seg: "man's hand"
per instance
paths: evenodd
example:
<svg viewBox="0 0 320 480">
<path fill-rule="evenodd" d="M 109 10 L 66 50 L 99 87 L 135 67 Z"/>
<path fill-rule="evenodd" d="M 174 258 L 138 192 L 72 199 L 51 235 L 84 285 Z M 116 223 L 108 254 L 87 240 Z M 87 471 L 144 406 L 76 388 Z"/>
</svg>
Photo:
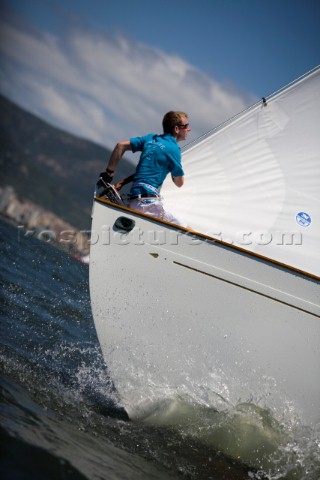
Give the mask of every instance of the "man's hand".
<svg viewBox="0 0 320 480">
<path fill-rule="evenodd" d="M 134 179 L 134 174 L 133 174 L 128 177 L 122 180 L 117 182 L 117 183 L 113 185 L 116 189 L 118 191 L 120 191 L 121 188 L 129 183 L 131 183 Z"/>
<path fill-rule="evenodd" d="M 118 191 L 120 191 L 123 186 L 123 181 L 118 181 L 117 183 L 113 184 L 114 188 Z"/>
</svg>

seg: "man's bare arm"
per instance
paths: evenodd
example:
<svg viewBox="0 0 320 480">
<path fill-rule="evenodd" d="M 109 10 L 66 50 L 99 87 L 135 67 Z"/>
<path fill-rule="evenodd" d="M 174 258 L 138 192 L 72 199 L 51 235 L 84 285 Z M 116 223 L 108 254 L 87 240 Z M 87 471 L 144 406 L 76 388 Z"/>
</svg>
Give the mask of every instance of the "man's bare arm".
<svg viewBox="0 0 320 480">
<path fill-rule="evenodd" d="M 116 169 L 116 168 L 122 157 L 125 152 L 126 151 L 131 150 L 131 145 L 129 140 L 125 140 L 127 141 L 121 141 L 117 143 L 112 153 L 107 167 L 107 171 L 111 173 L 112 172 L 113 173 Z"/>
<path fill-rule="evenodd" d="M 173 182 L 174 182 L 177 187 L 182 187 L 184 183 L 184 176 L 179 176 L 175 177 L 172 177 Z"/>
</svg>

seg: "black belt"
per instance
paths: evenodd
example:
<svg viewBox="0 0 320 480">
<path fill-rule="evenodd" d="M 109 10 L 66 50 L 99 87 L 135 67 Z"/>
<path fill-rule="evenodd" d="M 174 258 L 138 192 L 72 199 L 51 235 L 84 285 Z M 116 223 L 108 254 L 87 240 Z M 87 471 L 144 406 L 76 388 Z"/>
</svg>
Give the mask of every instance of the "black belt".
<svg viewBox="0 0 320 480">
<path fill-rule="evenodd" d="M 143 194 L 130 196 L 130 200 L 141 198 L 156 197 L 160 196 L 156 194 L 147 193 L 149 194 Z"/>
</svg>

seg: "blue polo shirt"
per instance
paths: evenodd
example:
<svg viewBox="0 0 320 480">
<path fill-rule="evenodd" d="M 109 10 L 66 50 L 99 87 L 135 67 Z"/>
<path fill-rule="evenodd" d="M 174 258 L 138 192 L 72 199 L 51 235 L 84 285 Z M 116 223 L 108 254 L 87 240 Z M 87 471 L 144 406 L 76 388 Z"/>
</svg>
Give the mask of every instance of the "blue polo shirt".
<svg viewBox="0 0 320 480">
<path fill-rule="evenodd" d="M 184 175 L 181 163 L 181 151 L 175 138 L 170 134 L 165 133 L 161 135 L 153 134 L 149 134 L 145 136 L 131 138 L 130 141 L 133 154 L 138 151 L 142 152 L 140 158 L 134 177 L 134 181 L 129 195 L 136 195 L 159 192 L 165 178 L 170 173 L 175 177 Z"/>
</svg>

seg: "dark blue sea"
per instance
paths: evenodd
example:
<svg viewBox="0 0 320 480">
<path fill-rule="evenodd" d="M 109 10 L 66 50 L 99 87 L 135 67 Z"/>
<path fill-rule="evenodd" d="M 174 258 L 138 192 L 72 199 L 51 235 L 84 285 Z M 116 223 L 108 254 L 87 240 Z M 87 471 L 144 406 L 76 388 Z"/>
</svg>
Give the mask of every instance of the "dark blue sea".
<svg viewBox="0 0 320 480">
<path fill-rule="evenodd" d="M 294 434 L 282 449 L 281 461 L 267 471 L 257 471 L 200 442 L 195 435 L 185 435 L 184 431 L 163 426 L 152 426 L 130 421 L 121 405 L 116 403 L 116 394 L 99 346 L 91 312 L 88 282 L 88 267 L 47 243 L 26 236 L 14 226 L 0 220 L 1 234 L 1 422 L 1 480 L 26 479 L 38 480 L 63 479 L 139 480 L 194 479 L 200 480 L 281 479 L 318 480 L 320 476 L 319 438 L 315 432 L 300 431 L 299 435 Z"/>
</svg>

